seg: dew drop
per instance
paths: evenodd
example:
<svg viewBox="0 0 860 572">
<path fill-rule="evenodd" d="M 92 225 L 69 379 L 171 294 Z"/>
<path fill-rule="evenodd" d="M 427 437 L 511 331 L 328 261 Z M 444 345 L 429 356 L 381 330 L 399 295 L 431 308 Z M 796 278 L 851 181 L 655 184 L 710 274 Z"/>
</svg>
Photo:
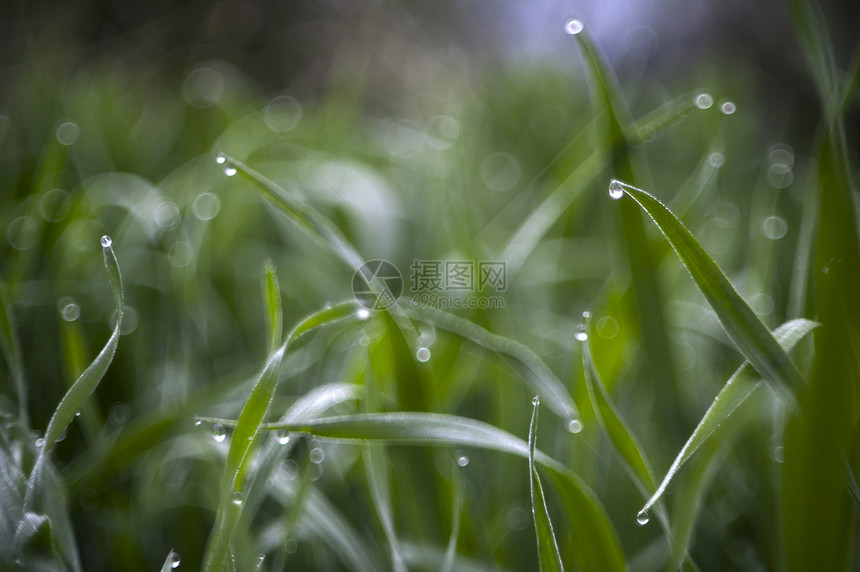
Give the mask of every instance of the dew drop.
<svg viewBox="0 0 860 572">
<path fill-rule="evenodd" d="M 224 164 L 226 161 L 226 156 L 222 153 L 218 153 L 215 158 L 215 162 L 218 164 Z"/>
<path fill-rule="evenodd" d="M 533 406 L 537 406 L 540 404 L 540 400 L 539 396 L 535 395 L 532 400 L 532 402 Z"/>
<path fill-rule="evenodd" d="M 101 244 L 104 248 L 108 248 L 112 246 L 112 240 L 110 236 L 106 235 L 103 235 L 100 240 Z"/>
<path fill-rule="evenodd" d="M 174 569 L 179 567 L 181 560 L 179 553 L 175 552 L 171 552 L 169 564 L 170 564 L 170 568 Z"/>
<path fill-rule="evenodd" d="M 314 447 L 316 448 L 311 449 L 309 453 L 309 460 L 314 464 L 321 464 L 325 459 L 325 453 L 323 449 L 319 447 Z"/>
<path fill-rule="evenodd" d="M 198 417 L 195 417 L 194 422 L 194 426 L 197 427 L 201 426 L 203 422 L 202 418 Z"/>
<path fill-rule="evenodd" d="M 64 298 L 61 302 L 62 306 L 60 311 L 62 319 L 67 322 L 75 322 L 80 316 L 80 307 L 69 298 Z"/>
<path fill-rule="evenodd" d="M 714 152 L 709 155 L 708 162 L 711 166 L 715 168 L 719 168 L 723 166 L 725 162 L 725 157 L 722 153 L 718 152 Z"/>
<path fill-rule="evenodd" d="M 778 445 L 773 447 L 771 454 L 772 460 L 777 463 L 784 463 L 784 450 L 783 446 Z"/>
<path fill-rule="evenodd" d="M 584 312 L 583 310 L 582 317 L 585 319 L 589 319 L 591 316 L 591 312 L 587 310 L 585 310 Z"/>
<path fill-rule="evenodd" d="M 612 199 L 618 200 L 623 196 L 624 192 L 622 184 L 618 181 L 613 179 L 610 183 L 609 190 L 609 194 Z"/>
<path fill-rule="evenodd" d="M 725 100 L 720 104 L 720 111 L 725 115 L 731 115 L 735 113 L 737 109 L 736 105 L 733 101 Z"/>
<path fill-rule="evenodd" d="M 416 359 L 420 362 L 428 362 L 431 356 L 431 353 L 429 349 L 425 347 L 420 347 L 416 352 Z"/>
<path fill-rule="evenodd" d="M 277 433 L 277 439 L 279 444 L 284 445 L 288 444 L 290 441 L 290 434 L 288 430 L 284 429 L 279 429 Z"/>
<path fill-rule="evenodd" d="M 584 324 L 578 324 L 575 329 L 574 336 L 578 341 L 585 341 L 588 339 L 588 335 L 586 327 Z"/>
<path fill-rule="evenodd" d="M 470 461 L 469 457 L 465 455 L 461 454 L 462 455 L 459 455 L 457 459 L 457 463 L 459 467 L 465 467 L 469 465 Z"/>
<path fill-rule="evenodd" d="M 709 93 L 705 92 L 701 92 L 696 95 L 694 99 L 694 103 L 696 107 L 703 110 L 708 109 L 714 104 L 713 98 Z"/>
<path fill-rule="evenodd" d="M 235 176 L 237 172 L 236 168 L 235 168 L 231 166 L 226 166 L 224 170 L 225 175 L 229 177 Z"/>
<path fill-rule="evenodd" d="M 567 425 L 567 431 L 573 434 L 577 434 L 581 432 L 583 428 L 582 422 L 577 419 L 571 419 Z"/>
<path fill-rule="evenodd" d="M 367 319 L 370 315 L 370 311 L 365 308 L 361 308 L 356 311 L 356 316 L 359 320 L 363 320 Z"/>
<path fill-rule="evenodd" d="M 45 439 L 43 438 L 38 438 L 35 442 L 35 446 L 38 448 L 42 448 L 45 444 Z"/>
<path fill-rule="evenodd" d="M 643 526 L 647 524 L 650 520 L 650 518 L 646 511 L 643 510 L 638 513 L 636 519 L 639 526 Z"/>
<path fill-rule="evenodd" d="M 565 32 L 569 35 L 576 35 L 580 33 L 584 29 L 584 25 L 579 19 L 575 18 L 569 18 L 565 23 L 564 28 Z"/>
<path fill-rule="evenodd" d="M 224 426 L 217 423 L 213 425 L 212 430 L 213 439 L 218 443 L 224 442 L 226 438 L 226 432 Z"/>
<path fill-rule="evenodd" d="M 239 506 L 243 505 L 244 500 L 244 496 L 242 492 L 238 491 L 234 491 L 231 496 L 231 501 L 234 505 Z"/>
</svg>

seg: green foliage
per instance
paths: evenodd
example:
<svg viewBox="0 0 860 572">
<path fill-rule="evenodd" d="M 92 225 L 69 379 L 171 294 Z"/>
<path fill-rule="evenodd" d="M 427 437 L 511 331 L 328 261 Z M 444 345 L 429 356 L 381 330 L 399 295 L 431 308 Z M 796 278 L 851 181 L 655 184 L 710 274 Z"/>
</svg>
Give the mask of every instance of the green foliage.
<svg viewBox="0 0 860 572">
<path fill-rule="evenodd" d="M 323 89 L 267 94 L 247 73 L 220 60 L 197 65 L 181 81 L 157 65 L 129 89 L 130 71 L 105 60 L 66 68 L 39 54 L 9 72 L 0 107 L 0 274 L 0 570 L 506 570 L 849 569 L 856 558 L 860 408 L 860 252 L 855 161 L 845 119 L 857 102 L 857 68 L 843 75 L 823 13 L 813 2 L 791 0 L 788 5 L 822 110 L 815 132 L 778 131 L 771 107 L 744 79 L 762 70 L 715 55 L 706 64 L 655 79 L 645 61 L 606 58 L 588 26 L 569 39 L 564 57 L 581 54 L 582 70 L 511 63 L 507 73 L 470 67 L 459 52 L 402 56 L 418 71 L 399 98 L 384 101 L 376 74 L 397 64 L 368 52 L 369 64 L 335 57 Z M 441 293 L 435 306 L 413 283 L 413 263 L 420 261 L 505 262 L 505 287 Z M 379 295 L 390 287 L 364 263 L 390 260 L 403 274 L 404 296 L 386 308 L 367 309 L 352 297 L 355 282 Z M 539 404 L 553 414 L 543 419 L 537 448 Z M 738 110 L 715 102 L 731 92 Z M 20 102 L 33 100 L 41 111 L 26 113 Z"/>
</svg>

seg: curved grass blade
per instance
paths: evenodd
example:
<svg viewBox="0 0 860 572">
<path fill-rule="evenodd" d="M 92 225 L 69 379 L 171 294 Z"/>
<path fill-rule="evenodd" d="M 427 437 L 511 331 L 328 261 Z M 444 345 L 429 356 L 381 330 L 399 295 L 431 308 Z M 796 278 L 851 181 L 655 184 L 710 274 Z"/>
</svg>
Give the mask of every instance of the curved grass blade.
<svg viewBox="0 0 860 572">
<path fill-rule="evenodd" d="M 770 380 L 789 403 L 794 403 L 794 393 L 804 385 L 803 377 L 791 359 L 770 331 L 740 295 L 722 271 L 677 217 L 655 198 L 642 190 L 614 179 L 610 186 L 610 192 L 615 195 L 622 191 L 639 204 L 654 221 L 676 252 L 719 319 L 725 330 L 744 356 L 764 378 Z"/>
<path fill-rule="evenodd" d="M 233 157 L 220 153 L 219 160 L 223 157 L 225 165 L 235 168 L 238 173 L 256 185 L 266 200 L 282 212 L 299 228 L 321 246 L 337 255 L 351 270 L 355 271 L 362 267 L 365 262 L 352 245 L 339 229 L 327 218 L 311 207 L 304 204 L 291 196 L 282 188 L 274 182 Z"/>
<path fill-rule="evenodd" d="M 444 559 L 440 568 L 440 572 L 451 572 L 455 563 L 457 543 L 459 535 L 460 524 L 463 507 L 463 481 L 456 469 L 452 473 L 452 478 L 454 482 L 451 531 L 448 544 L 446 548 Z"/>
<path fill-rule="evenodd" d="M 178 554 L 171 549 L 162 566 L 161 572 L 171 572 L 178 567 L 180 561 Z"/>
<path fill-rule="evenodd" d="M 663 494 L 678 470 L 692 455 L 730 416 L 737 407 L 763 382 L 749 366 L 749 362 L 745 361 L 734 373 L 722 388 L 673 462 L 659 486 L 640 512 L 645 514 Z M 818 324 L 802 318 L 784 323 L 773 332 L 784 351 L 788 351 Z"/>
<path fill-rule="evenodd" d="M 588 340 L 583 341 L 582 361 L 587 390 L 598 421 L 604 430 L 624 462 L 636 485 L 646 497 L 654 492 L 656 486 L 654 473 L 641 447 L 617 411 L 600 378 L 593 361 Z"/>
<path fill-rule="evenodd" d="M 293 328 L 282 345 L 270 355 L 236 422 L 228 453 L 216 521 L 206 554 L 204 569 L 208 571 L 221 570 L 228 555 L 230 539 L 241 512 L 245 480 L 259 432 L 271 406 L 279 378 L 281 363 L 287 348 L 302 335 L 315 328 L 354 316 L 359 305 L 354 301 L 349 301 L 319 311 L 306 318 Z"/>
<path fill-rule="evenodd" d="M 268 353 L 273 352 L 281 344 L 283 333 L 283 319 L 280 289 L 275 266 L 270 262 L 266 264 L 263 281 L 264 299 L 266 307 L 266 317 L 267 331 L 269 335 L 269 340 Z"/>
<path fill-rule="evenodd" d="M 374 447 L 363 447 L 363 456 L 365 472 L 376 512 L 382 526 L 391 553 L 392 569 L 398 572 L 405 572 L 406 568 L 394 527 L 391 498 L 390 475 L 388 471 L 390 464 L 382 449 Z"/>
<path fill-rule="evenodd" d="M 523 344 L 512 339 L 497 335 L 468 320 L 441 310 L 426 306 L 416 309 L 410 307 L 406 312 L 409 317 L 428 323 L 468 339 L 480 346 L 493 352 L 511 357 L 525 367 L 529 375 L 525 376 L 524 380 L 528 387 L 546 401 L 551 409 L 568 423 L 578 419 L 579 413 L 574 401 L 564 385 L 547 365 L 531 350 Z"/>
<path fill-rule="evenodd" d="M 24 426 L 29 426 L 27 410 L 27 396 L 23 364 L 21 357 L 20 345 L 14 325 L 14 320 L 12 314 L 12 307 L 8 299 L 6 283 L 0 282 L 0 349 L 9 368 L 18 398 L 18 416 Z"/>
<path fill-rule="evenodd" d="M 540 570 L 545 571 L 563 571 L 564 567 L 561 558 L 552 523 L 548 511 L 540 479 L 535 466 L 536 427 L 540 400 L 537 396 L 533 400 L 533 412 L 530 423 L 528 447 L 530 493 L 532 508 L 532 512 L 535 528 Z"/>
<path fill-rule="evenodd" d="M 50 420 L 44 437 L 45 441 L 42 450 L 42 454 L 47 454 L 52 448 L 62 433 L 72 421 L 84 403 L 96 388 L 107 370 L 115 354 L 119 340 L 123 316 L 124 296 L 120 271 L 110 238 L 106 236 L 100 240 L 103 247 L 104 262 L 110 281 L 116 308 L 116 321 L 111 335 L 103 349 L 67 392 L 61 400 Z"/>
<path fill-rule="evenodd" d="M 444 414 L 409 412 L 369 413 L 341 416 L 294 423 L 267 423 L 264 428 L 270 430 L 284 429 L 308 433 L 323 439 L 360 443 L 371 441 L 395 444 L 428 445 L 438 444 L 468 446 L 509 453 L 528 459 L 529 448 L 526 442 L 500 429 L 477 420 Z M 584 481 L 568 468 L 540 451 L 535 450 L 534 462 L 547 470 L 573 524 L 573 552 L 580 569 L 590 571 L 626 570 L 626 563 L 615 529 L 611 524 L 600 501 Z"/>
</svg>

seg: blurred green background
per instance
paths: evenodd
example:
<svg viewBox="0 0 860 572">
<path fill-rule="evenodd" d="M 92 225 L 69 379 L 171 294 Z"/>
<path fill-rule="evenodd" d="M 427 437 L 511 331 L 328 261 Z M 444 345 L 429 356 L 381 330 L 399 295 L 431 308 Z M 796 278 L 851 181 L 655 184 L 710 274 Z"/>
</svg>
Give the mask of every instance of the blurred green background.
<svg viewBox="0 0 860 572">
<path fill-rule="evenodd" d="M 637 309 L 622 225 L 606 192 L 613 167 L 580 170 L 601 147 L 606 111 L 597 103 L 580 47 L 563 25 L 575 13 L 607 57 L 634 120 L 630 148 L 643 166 L 636 182 L 676 212 L 770 328 L 794 317 L 816 317 L 809 296 L 811 238 L 820 115 L 816 87 L 786 5 L 780 2 L 633 3 L 493 2 L 88 2 L 8 2 L 0 10 L 0 266 L 17 334 L 28 393 L 29 427 L 21 420 L 9 362 L 0 366 L 0 403 L 9 451 L 18 442 L 20 467 L 32 466 L 33 446 L 65 391 L 109 336 L 115 312 L 97 241 L 110 234 L 124 277 L 126 311 L 118 351 L 109 371 L 52 456 L 68 492 L 68 510 L 84 570 L 154 570 L 174 548 L 184 568 L 199 568 L 215 517 L 226 448 L 195 415 L 236 418 L 268 351 L 260 277 L 270 260 L 278 268 L 286 328 L 314 310 L 351 297 L 352 272 L 262 200 L 249 181 L 226 176 L 214 158 L 221 151 L 239 159 L 333 221 L 366 259 L 390 259 L 407 278 L 413 260 L 506 261 L 504 308 L 454 312 L 532 349 L 567 387 L 580 409 L 584 430 L 574 435 L 544 406 L 538 446 L 577 471 L 604 505 L 632 570 L 662 570 L 669 550 L 658 526 L 638 527 L 634 517 L 643 500 L 595 421 L 583 379 L 580 345 L 574 335 L 584 310 L 592 311 L 591 343 L 598 369 L 618 408 L 661 477 L 720 388 L 743 360 L 652 222 L 645 220 L 659 329 Z M 433 357 L 420 364 L 389 319 L 375 318 L 319 331 L 289 354 L 270 417 L 276 419 L 300 396 L 328 382 L 357 383 L 362 398 L 339 403 L 332 411 L 431 411 L 479 419 L 526 439 L 533 395 L 518 368 L 467 338 L 425 324 L 418 329 Z M 527 570 L 537 566 L 527 467 L 523 459 L 475 449 L 392 447 L 388 452 L 396 533 L 410 569 L 439 570 L 463 491 L 454 569 Z M 266 569 L 390 568 L 389 542 L 377 516 L 358 447 L 296 437 L 272 469 L 271 493 L 233 541 L 238 570 L 252 569 L 259 554 Z M 724 445 L 687 476 L 707 482 L 685 506 L 697 515 L 689 555 L 704 569 L 770 569 L 786 567 L 780 517 L 784 410 L 773 395 L 760 392 Z M 849 144 L 857 139 L 858 5 L 833 3 L 822 6 L 845 83 L 845 125 Z M 512 237 L 548 197 L 559 201 L 533 244 L 520 251 Z M 26 547 L 20 569 L 62 569 L 44 533 Z M 549 492 L 550 511 L 560 536 L 570 536 L 569 518 Z M 354 544 L 331 541 L 331 530 L 347 527 Z M 808 371 L 813 347 L 807 343 L 795 356 Z M 312 450 L 324 450 L 324 462 L 308 462 Z M 858 146 L 848 157 L 857 180 Z"/>
</svg>

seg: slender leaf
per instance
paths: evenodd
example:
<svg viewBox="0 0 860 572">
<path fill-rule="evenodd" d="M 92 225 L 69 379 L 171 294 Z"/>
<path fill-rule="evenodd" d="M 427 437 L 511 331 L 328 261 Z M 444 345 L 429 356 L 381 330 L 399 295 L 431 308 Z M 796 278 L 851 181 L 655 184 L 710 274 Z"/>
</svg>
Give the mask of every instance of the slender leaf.
<svg viewBox="0 0 860 572">
<path fill-rule="evenodd" d="M 547 365 L 528 347 L 514 340 L 492 333 L 473 322 L 450 313 L 430 307 L 425 306 L 417 309 L 407 309 L 407 315 L 469 339 L 476 344 L 493 352 L 511 357 L 527 369 L 528 375 L 523 378 L 527 386 L 544 400 L 553 411 L 567 422 L 578 419 L 579 413 L 574 401 L 564 385 Z"/>
<path fill-rule="evenodd" d="M 688 270 L 726 331 L 745 357 L 762 376 L 776 384 L 777 389 L 790 403 L 794 401 L 793 392 L 799 390 L 804 384 L 802 376 L 791 359 L 772 334 L 737 291 L 725 275 L 681 222 L 658 200 L 642 190 L 614 179 L 610 187 L 612 193 L 624 192 L 639 204 L 655 222 Z"/>
<path fill-rule="evenodd" d="M 542 571 L 549 571 L 554 570 L 563 571 L 564 567 L 561 558 L 552 523 L 548 511 L 540 479 L 535 466 L 536 429 L 540 399 L 536 396 L 533 401 L 534 406 L 530 424 L 528 445 L 529 449 L 529 476 L 532 513 L 535 527 L 539 564 Z"/>
<path fill-rule="evenodd" d="M 173 549 L 171 549 L 165 560 L 160 572 L 172 572 L 176 568 L 177 568 L 180 561 L 179 556 Z"/>
<path fill-rule="evenodd" d="M 268 352 L 271 353 L 281 344 L 283 332 L 283 318 L 280 288 L 275 267 L 272 263 L 268 263 L 265 268 L 263 282 L 267 329 L 269 336 L 269 343 Z"/>
<path fill-rule="evenodd" d="M 388 472 L 390 465 L 383 449 L 375 447 L 363 447 L 363 453 L 364 467 L 374 506 L 386 537 L 391 555 L 392 567 L 395 571 L 401 572 L 407 570 L 394 527 L 393 512 L 391 501 L 390 476 Z"/>
<path fill-rule="evenodd" d="M 720 426 L 728 421 L 732 413 L 752 392 L 762 384 L 762 380 L 750 366 L 749 362 L 745 361 L 728 380 L 714 400 L 687 441 L 678 454 L 655 492 L 640 511 L 647 512 L 662 495 L 679 469 L 692 455 Z M 818 324 L 804 319 L 797 319 L 785 323 L 777 328 L 774 333 L 778 342 L 785 351 L 789 350 Z"/>
<path fill-rule="evenodd" d="M 214 571 L 222 568 L 229 552 L 230 539 L 241 512 L 246 474 L 250 467 L 253 451 L 264 420 L 270 409 L 280 375 L 280 368 L 284 353 L 295 340 L 315 328 L 354 316 L 358 306 L 357 302 L 349 301 L 323 309 L 307 317 L 294 327 L 283 344 L 270 355 L 236 422 L 228 451 L 216 523 L 211 536 L 205 559 L 205 569 Z"/>
<path fill-rule="evenodd" d="M 29 425 L 27 410 L 27 397 L 23 363 L 21 357 L 20 343 L 14 325 L 14 318 L 5 283 L 0 282 L 0 349 L 11 373 L 18 399 L 18 415 L 24 426 Z"/>
</svg>

